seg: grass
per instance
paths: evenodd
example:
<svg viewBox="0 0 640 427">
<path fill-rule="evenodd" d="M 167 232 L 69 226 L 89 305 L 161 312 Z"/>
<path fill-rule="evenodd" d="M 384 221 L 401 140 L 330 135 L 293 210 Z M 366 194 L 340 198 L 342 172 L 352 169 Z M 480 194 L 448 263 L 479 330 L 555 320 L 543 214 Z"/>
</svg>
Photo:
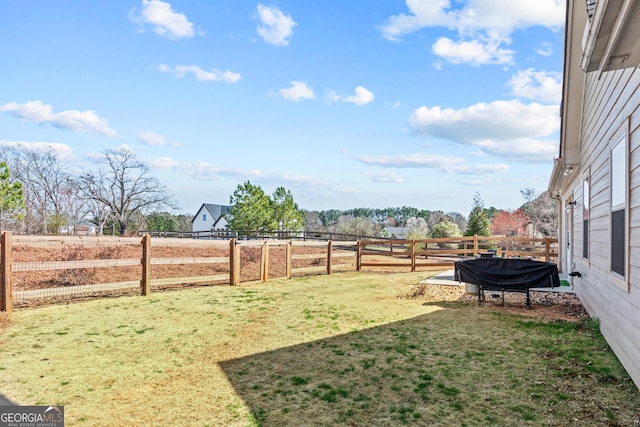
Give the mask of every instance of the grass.
<svg viewBox="0 0 640 427">
<path fill-rule="evenodd" d="M 15 311 L 0 333 L 0 391 L 21 405 L 64 405 L 67 426 L 125 425 L 224 426 L 290 426 L 319 425 L 393 426 L 416 425 L 466 426 L 573 425 L 638 425 L 640 394 L 602 338 L 597 321 L 586 319 L 580 322 L 549 321 L 508 314 L 493 306 L 455 303 L 426 303 L 418 299 L 401 298 L 423 277 L 424 273 L 372 274 L 349 273 L 247 284 L 237 287 L 220 286 L 161 293 L 148 297 L 129 297 Z"/>
</svg>

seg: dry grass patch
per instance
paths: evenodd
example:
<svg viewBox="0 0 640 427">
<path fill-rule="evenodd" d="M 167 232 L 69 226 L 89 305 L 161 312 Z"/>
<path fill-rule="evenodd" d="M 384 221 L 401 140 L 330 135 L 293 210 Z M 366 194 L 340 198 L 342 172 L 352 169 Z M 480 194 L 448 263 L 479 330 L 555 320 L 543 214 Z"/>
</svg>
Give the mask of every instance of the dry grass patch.
<svg viewBox="0 0 640 427">
<path fill-rule="evenodd" d="M 282 426 L 319 425 L 557 425 L 577 424 L 602 425 L 633 425 L 640 410 L 639 393 L 591 323 L 551 322 L 511 315 L 465 303 L 428 303 L 423 300 L 400 298 L 424 277 L 424 273 L 374 274 L 349 273 L 247 284 L 238 287 L 218 286 L 155 294 L 149 298 L 133 297 L 15 311 L 10 325 L 0 335 L 0 391 L 19 404 L 64 404 L 68 425 Z"/>
</svg>

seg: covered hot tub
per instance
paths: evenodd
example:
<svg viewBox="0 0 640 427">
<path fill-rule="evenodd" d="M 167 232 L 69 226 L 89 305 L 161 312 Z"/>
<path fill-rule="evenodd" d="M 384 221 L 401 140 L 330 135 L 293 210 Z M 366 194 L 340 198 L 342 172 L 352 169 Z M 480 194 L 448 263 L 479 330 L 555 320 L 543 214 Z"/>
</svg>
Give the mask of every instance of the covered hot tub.
<svg viewBox="0 0 640 427">
<path fill-rule="evenodd" d="M 479 303 L 484 296 L 484 290 L 494 290 L 503 292 L 503 304 L 504 302 L 504 292 L 517 292 L 526 293 L 527 299 L 527 307 L 530 307 L 529 289 L 540 287 L 560 287 L 560 282 L 556 263 L 541 262 L 529 259 L 514 259 L 491 257 L 482 257 L 474 259 L 464 260 L 455 262 L 455 280 L 479 285 L 478 296 Z"/>
</svg>

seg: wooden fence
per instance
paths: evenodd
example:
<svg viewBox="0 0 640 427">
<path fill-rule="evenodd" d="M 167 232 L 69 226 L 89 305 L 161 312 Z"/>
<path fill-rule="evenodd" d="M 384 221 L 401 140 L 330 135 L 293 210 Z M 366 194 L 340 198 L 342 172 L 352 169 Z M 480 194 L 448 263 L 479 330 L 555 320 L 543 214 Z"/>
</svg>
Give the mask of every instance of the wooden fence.
<svg viewBox="0 0 640 427">
<path fill-rule="evenodd" d="M 184 231 L 180 232 L 168 231 L 142 231 L 138 232 L 139 238 L 149 233 L 152 237 L 171 238 L 184 238 L 214 240 L 227 240 L 234 238 L 241 240 L 257 240 L 268 239 L 291 240 L 318 240 L 351 241 L 367 239 L 378 239 L 380 238 L 370 236 L 353 234 L 317 231 L 270 231 L 230 230 L 213 230 L 209 231 Z"/>
<path fill-rule="evenodd" d="M 284 240 L 280 239 L 246 240 L 233 238 L 229 240 L 157 238 L 145 234 L 142 238 L 94 237 L 58 237 L 12 236 L 10 232 L 3 232 L 0 238 L 0 311 L 11 311 L 13 307 L 126 294 L 148 295 L 158 289 L 208 284 L 236 285 L 249 281 L 267 281 L 271 279 L 318 274 L 331 274 L 338 271 L 360 271 L 368 269 L 383 269 L 397 271 L 416 271 L 423 268 L 452 268 L 456 260 L 474 257 L 483 252 L 494 251 L 498 256 L 525 257 L 548 261 L 557 260 L 557 239 L 546 239 L 465 237 L 449 239 L 401 240 Z"/>
<path fill-rule="evenodd" d="M 557 262 L 557 238 L 524 238 L 493 236 L 489 237 L 475 236 L 466 237 L 424 239 L 416 240 L 360 240 L 358 259 L 359 270 L 363 267 L 397 267 L 410 268 L 412 272 L 421 267 L 433 268 L 435 267 L 452 268 L 455 261 L 477 256 L 485 252 L 493 252 L 497 257 L 514 258 L 528 258 L 548 262 Z M 376 256 L 378 260 L 366 260 Z M 381 256 L 387 257 L 383 260 L 379 260 Z"/>
</svg>

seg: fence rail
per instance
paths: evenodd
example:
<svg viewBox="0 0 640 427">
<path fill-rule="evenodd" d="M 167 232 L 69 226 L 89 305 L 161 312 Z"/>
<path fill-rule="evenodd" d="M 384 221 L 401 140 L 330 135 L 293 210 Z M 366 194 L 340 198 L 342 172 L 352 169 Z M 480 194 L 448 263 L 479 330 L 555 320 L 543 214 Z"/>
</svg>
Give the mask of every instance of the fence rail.
<svg viewBox="0 0 640 427">
<path fill-rule="evenodd" d="M 345 241 L 350 240 L 352 241 L 362 239 L 379 239 L 377 237 L 362 235 L 330 232 L 316 231 L 257 231 L 243 230 L 237 231 L 233 230 L 212 230 L 208 231 L 184 232 L 174 232 L 142 231 L 138 232 L 139 238 L 149 233 L 152 237 L 165 238 L 172 238 L 204 240 L 228 240 L 232 238 L 243 240 L 277 239 L 286 240 L 301 240 L 306 241 L 319 240 L 323 241 L 332 240 Z"/>
<path fill-rule="evenodd" d="M 10 311 L 15 307 L 61 302 L 76 298 L 90 298 L 128 294 L 147 295 L 155 290 L 196 285 L 217 284 L 235 285 L 250 281 L 267 281 L 272 279 L 314 274 L 331 274 L 338 271 L 361 271 L 365 269 L 392 269 L 396 271 L 413 271 L 432 268 L 452 268 L 456 260 L 474 257 L 483 252 L 492 251 L 499 256 L 525 257 L 547 261 L 557 260 L 557 240 L 474 236 L 455 238 L 412 240 L 384 239 L 354 240 L 311 240 L 281 239 L 246 240 L 234 238 L 225 241 L 217 239 L 154 238 L 147 234 L 141 238 L 95 237 L 52 237 L 12 236 L 10 232 L 3 232 L 0 237 L 0 311 Z"/>
</svg>

